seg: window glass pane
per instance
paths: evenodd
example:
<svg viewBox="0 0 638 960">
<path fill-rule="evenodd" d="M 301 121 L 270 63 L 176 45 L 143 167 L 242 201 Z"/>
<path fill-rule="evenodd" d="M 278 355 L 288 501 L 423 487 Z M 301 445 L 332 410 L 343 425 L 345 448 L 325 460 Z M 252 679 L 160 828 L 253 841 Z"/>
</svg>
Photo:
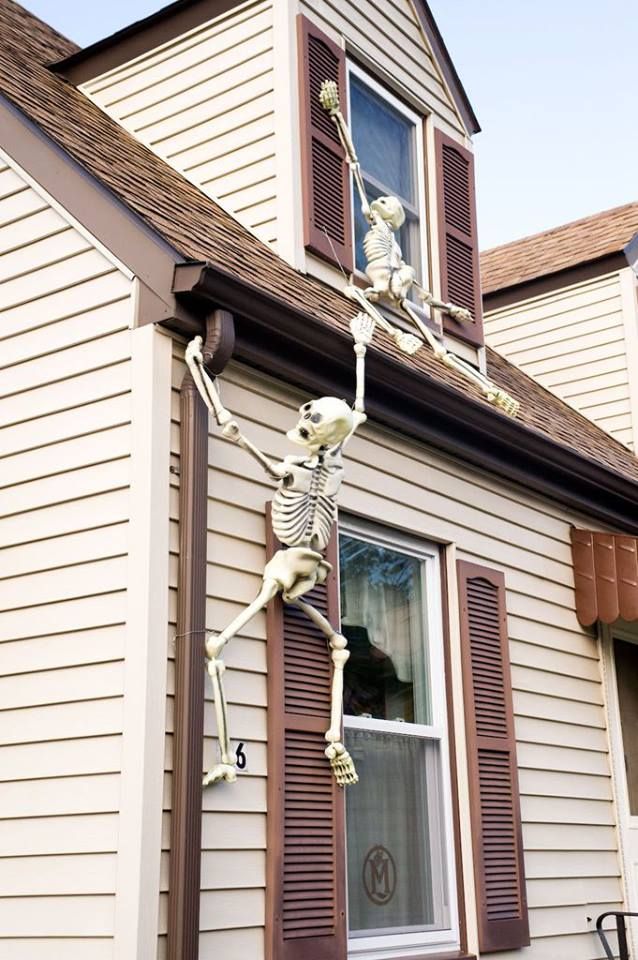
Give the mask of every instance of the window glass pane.
<svg viewBox="0 0 638 960">
<path fill-rule="evenodd" d="M 419 738 L 346 728 L 346 744 L 354 759 L 360 778 L 359 787 L 347 791 L 348 905 L 350 935 L 354 937 L 407 933 L 446 928 L 449 923 L 449 912 L 444 901 L 447 887 L 441 840 L 439 772 L 439 749 L 437 743 Z"/>
<path fill-rule="evenodd" d="M 414 124 L 364 85 L 357 77 L 350 74 L 350 101 L 352 130 L 362 171 L 381 183 L 386 191 L 412 203 L 416 203 L 414 168 Z"/>
<path fill-rule="evenodd" d="M 426 654 L 422 561 L 393 549 L 342 534 L 340 542 L 341 616 L 343 634 L 347 637 L 350 657 L 346 664 L 344 678 L 344 712 L 349 715 L 431 724 L 430 698 Z"/>
<path fill-rule="evenodd" d="M 638 816 L 638 645 L 624 640 L 615 639 L 614 646 L 620 717 L 621 723 L 630 815 Z"/>
</svg>

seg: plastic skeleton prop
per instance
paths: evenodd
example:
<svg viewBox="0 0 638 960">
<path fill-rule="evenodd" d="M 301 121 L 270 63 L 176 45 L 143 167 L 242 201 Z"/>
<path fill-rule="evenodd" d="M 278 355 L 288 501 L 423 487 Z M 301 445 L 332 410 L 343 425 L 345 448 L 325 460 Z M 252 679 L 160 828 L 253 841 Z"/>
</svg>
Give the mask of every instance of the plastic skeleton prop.
<svg viewBox="0 0 638 960">
<path fill-rule="evenodd" d="M 226 704 L 222 678 L 225 667 L 221 657 L 224 646 L 280 592 L 283 600 L 300 608 L 326 636 L 333 664 L 330 726 L 325 736 L 328 745 L 325 751 L 339 785 L 356 783 L 358 779 L 352 759 L 341 741 L 341 722 L 344 666 L 349 656 L 346 640 L 319 611 L 301 598 L 315 586 L 325 581 L 332 567 L 322 556 L 330 538 L 337 508 L 337 496 L 343 477 L 342 453 L 345 445 L 358 427 L 367 419 L 364 410 L 364 357 L 374 329 L 374 320 L 360 313 L 351 323 L 356 359 L 356 397 L 353 410 L 345 401 L 332 397 L 325 397 L 302 404 L 298 424 L 286 434 L 289 440 L 306 448 L 302 456 L 288 456 L 281 462 L 273 462 L 248 440 L 223 404 L 215 385 L 204 370 L 201 337 L 197 337 L 187 346 L 186 359 L 197 388 L 225 436 L 251 454 L 278 484 L 272 503 L 272 520 L 274 532 L 285 547 L 275 553 L 264 569 L 262 586 L 257 597 L 218 635 L 208 635 L 206 642 L 208 669 L 212 682 L 222 760 L 204 778 L 204 786 L 221 780 L 234 781 L 237 775 L 235 759 L 231 754 Z"/>
<path fill-rule="evenodd" d="M 477 385 L 488 400 L 510 415 L 515 416 L 519 406 L 518 402 L 468 363 L 448 351 L 422 320 L 408 299 L 409 292 L 413 287 L 421 300 L 432 308 L 445 312 L 458 321 L 472 321 L 471 313 L 464 308 L 438 300 L 417 281 L 415 269 L 404 261 L 395 235 L 405 221 L 405 212 L 399 200 L 392 196 L 383 196 L 369 203 L 354 145 L 347 125 L 340 109 L 337 84 L 333 81 L 325 81 L 322 85 L 320 95 L 321 104 L 335 122 L 360 199 L 362 212 L 371 227 L 362 241 L 367 262 L 366 274 L 372 284 L 364 291 L 350 284 L 345 291 L 395 342 L 403 352 L 414 355 L 423 344 L 423 340 L 400 330 L 388 321 L 372 303 L 383 299 L 402 310 L 409 318 L 432 349 L 436 357 L 447 366 L 458 371 Z"/>
</svg>

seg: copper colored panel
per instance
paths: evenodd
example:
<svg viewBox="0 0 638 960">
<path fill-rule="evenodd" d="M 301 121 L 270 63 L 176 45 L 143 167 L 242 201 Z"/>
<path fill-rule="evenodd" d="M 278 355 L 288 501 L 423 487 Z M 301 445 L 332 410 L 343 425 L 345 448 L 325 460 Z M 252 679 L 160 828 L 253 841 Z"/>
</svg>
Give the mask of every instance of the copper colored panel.
<svg viewBox="0 0 638 960">
<path fill-rule="evenodd" d="M 595 583 L 595 573 L 593 543 L 593 534 L 589 531 L 572 528 L 571 533 L 577 617 L 583 626 L 588 626 L 594 623 L 598 617 Z"/>
<path fill-rule="evenodd" d="M 610 624 L 621 618 L 627 621 L 638 620 L 638 539 L 634 537 L 571 528 L 571 532 L 577 617 L 582 625 L 589 626 L 597 620 Z"/>
<path fill-rule="evenodd" d="M 621 618 L 627 621 L 638 620 L 638 542 L 636 538 L 616 536 L 616 564 L 618 580 L 619 609 Z"/>
<path fill-rule="evenodd" d="M 594 534 L 594 556 L 596 589 L 598 608 L 598 618 L 605 623 L 611 623 L 619 618 L 618 586 L 615 557 L 615 539 L 612 534 Z"/>
</svg>

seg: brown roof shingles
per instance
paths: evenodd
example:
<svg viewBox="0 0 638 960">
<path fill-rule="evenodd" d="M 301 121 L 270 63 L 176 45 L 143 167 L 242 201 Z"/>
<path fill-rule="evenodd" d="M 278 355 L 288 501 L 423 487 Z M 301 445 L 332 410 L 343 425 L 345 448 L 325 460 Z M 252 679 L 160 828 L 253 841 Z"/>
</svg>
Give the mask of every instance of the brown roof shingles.
<svg viewBox="0 0 638 960">
<path fill-rule="evenodd" d="M 559 226 L 555 228 L 503 245 L 482 252 L 480 257 L 482 289 L 484 295 L 620 252 L 638 231 L 638 202 L 634 202 Z"/>
<path fill-rule="evenodd" d="M 0 0 L 0 92 L 187 260 L 211 262 L 242 281 L 262 289 L 327 324 L 346 330 L 354 305 L 334 289 L 296 271 L 209 198 L 120 127 L 85 96 L 44 66 L 72 52 L 76 47 L 11 0 Z M 493 351 L 488 350 L 488 373 L 522 403 L 518 421 L 532 431 L 537 432 L 638 482 L 638 460 L 625 448 Z M 462 392 L 475 402 L 484 403 L 477 389 L 458 373 L 442 365 L 427 348 L 414 357 L 401 359 L 421 374 Z M 395 354 L 395 348 L 383 340 L 377 348 Z M 504 416 L 497 409 L 493 416 Z"/>
</svg>

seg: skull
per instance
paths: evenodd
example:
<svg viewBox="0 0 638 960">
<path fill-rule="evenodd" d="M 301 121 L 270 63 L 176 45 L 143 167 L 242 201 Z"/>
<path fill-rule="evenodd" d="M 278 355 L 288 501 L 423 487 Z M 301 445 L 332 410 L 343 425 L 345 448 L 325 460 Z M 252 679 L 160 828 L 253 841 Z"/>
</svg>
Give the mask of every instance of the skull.
<svg viewBox="0 0 638 960">
<path fill-rule="evenodd" d="M 398 231 L 405 221 L 405 212 L 400 202 L 396 197 L 390 196 L 382 196 L 373 201 L 370 206 L 371 211 L 380 215 L 383 220 L 387 222 L 390 227 L 393 231 Z"/>
<path fill-rule="evenodd" d="M 286 434 L 289 439 L 298 444 L 305 446 L 313 453 L 324 447 L 332 447 L 337 445 L 345 439 L 353 428 L 353 419 L 352 410 L 345 401 L 334 397 L 324 397 L 304 403 L 299 409 L 300 418 L 296 426 Z"/>
</svg>

